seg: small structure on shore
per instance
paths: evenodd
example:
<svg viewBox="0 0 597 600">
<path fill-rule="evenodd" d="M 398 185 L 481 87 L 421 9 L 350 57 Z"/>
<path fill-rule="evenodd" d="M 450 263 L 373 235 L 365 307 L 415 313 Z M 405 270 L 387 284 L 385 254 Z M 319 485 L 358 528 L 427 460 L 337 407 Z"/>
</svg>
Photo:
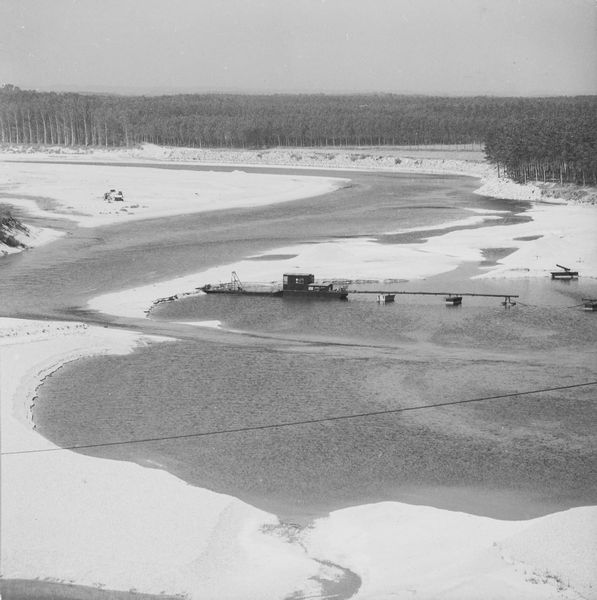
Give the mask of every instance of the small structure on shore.
<svg viewBox="0 0 597 600">
<path fill-rule="evenodd" d="M 569 280 L 573 279 L 578 278 L 579 274 L 578 271 L 573 271 L 569 268 L 558 264 L 555 265 L 561 269 L 561 271 L 555 271 L 551 272 L 551 279 L 558 279 Z"/>
<path fill-rule="evenodd" d="M 114 189 L 112 189 L 105 193 L 104 194 L 104 198 L 107 202 L 118 201 L 124 201 L 124 195 L 122 191 L 117 191 Z"/>
</svg>

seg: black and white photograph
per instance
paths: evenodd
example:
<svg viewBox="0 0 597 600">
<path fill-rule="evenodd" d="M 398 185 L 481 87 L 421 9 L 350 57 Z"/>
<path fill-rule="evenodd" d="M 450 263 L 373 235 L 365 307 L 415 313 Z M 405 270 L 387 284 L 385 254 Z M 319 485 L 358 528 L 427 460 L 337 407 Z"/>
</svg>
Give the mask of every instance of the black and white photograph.
<svg viewBox="0 0 597 600">
<path fill-rule="evenodd" d="M 0 0 L 0 600 L 597 600 L 597 0 Z"/>
</svg>

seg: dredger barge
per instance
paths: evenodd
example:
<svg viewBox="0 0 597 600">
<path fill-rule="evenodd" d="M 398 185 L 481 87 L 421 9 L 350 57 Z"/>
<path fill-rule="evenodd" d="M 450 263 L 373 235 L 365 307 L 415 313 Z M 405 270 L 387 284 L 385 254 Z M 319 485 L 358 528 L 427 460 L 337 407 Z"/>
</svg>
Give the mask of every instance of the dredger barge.
<svg viewBox="0 0 597 600">
<path fill-rule="evenodd" d="M 213 285 L 208 284 L 198 289 L 208 294 L 228 294 L 310 299 L 335 299 L 346 300 L 349 294 L 377 294 L 377 302 L 382 304 L 393 303 L 397 295 L 419 295 L 444 296 L 446 305 L 454 307 L 462 305 L 463 297 L 499 297 L 504 298 L 502 304 L 506 309 L 516 305 L 517 294 L 503 293 L 484 293 L 462 292 L 388 290 L 354 289 L 347 288 L 350 281 L 338 282 L 316 283 L 313 274 L 301 273 L 287 273 L 283 275 L 283 282 L 281 286 L 275 283 L 263 284 L 251 283 L 246 285 L 241 282 L 236 273 L 232 271 L 232 278 L 230 282 Z M 597 311 L 597 299 L 583 299 L 585 310 Z"/>
<path fill-rule="evenodd" d="M 229 294 L 311 299 L 334 299 L 347 300 L 348 290 L 347 286 L 330 283 L 316 283 L 313 274 L 298 273 L 284 274 L 282 286 L 276 285 L 261 285 L 257 284 L 243 285 L 234 271 L 230 282 L 213 285 L 207 284 L 200 289 L 207 294 Z"/>
</svg>

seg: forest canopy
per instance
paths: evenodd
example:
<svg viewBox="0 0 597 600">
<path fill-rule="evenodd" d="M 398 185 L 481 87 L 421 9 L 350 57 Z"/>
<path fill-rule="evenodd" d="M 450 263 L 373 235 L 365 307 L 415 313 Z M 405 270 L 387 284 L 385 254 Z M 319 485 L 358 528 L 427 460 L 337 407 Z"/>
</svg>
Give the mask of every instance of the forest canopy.
<svg viewBox="0 0 597 600">
<path fill-rule="evenodd" d="M 271 95 L 193 94 L 165 96 L 122 96 L 28 91 L 6 84 L 0 88 L 0 142 L 7 144 L 44 144 L 71 146 L 129 146 L 145 142 L 174 146 L 255 148 L 280 146 L 401 145 L 447 144 L 484 144 L 488 160 L 497 165 L 503 173 L 519 181 L 531 179 L 597 183 L 597 96 L 534 98 L 401 96 L 392 94 L 372 95 Z"/>
</svg>

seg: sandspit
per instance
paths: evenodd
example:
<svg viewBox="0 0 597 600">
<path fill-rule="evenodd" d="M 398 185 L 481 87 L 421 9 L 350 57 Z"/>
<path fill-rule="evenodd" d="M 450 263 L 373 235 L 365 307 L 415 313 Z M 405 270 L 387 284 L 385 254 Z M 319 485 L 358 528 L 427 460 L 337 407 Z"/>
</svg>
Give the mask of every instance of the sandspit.
<svg viewBox="0 0 597 600">
<path fill-rule="evenodd" d="M 130 317 L 143 317 L 156 299 L 197 293 L 197 289 L 205 284 L 228 281 L 233 270 L 241 274 L 246 281 L 279 282 L 281 274 L 288 271 L 316 272 L 319 278 L 382 279 L 389 277 L 412 280 L 423 279 L 453 270 L 463 263 L 481 263 L 484 249 L 511 247 L 512 253 L 486 269 L 478 278 L 547 277 L 559 262 L 581 272 L 584 278 L 597 278 L 597 238 L 594 234 L 597 217 L 597 210 L 592 206 L 572 206 L 556 204 L 538 204 L 525 212 L 533 219 L 525 223 L 501 225 L 452 231 L 452 228 L 495 219 L 494 211 L 483 212 L 464 221 L 454 221 L 428 228 L 436 233 L 419 244 L 379 244 L 375 239 L 367 238 L 334 239 L 323 242 L 282 247 L 260 255 L 170 280 L 99 296 L 90 300 L 89 307 L 104 313 Z M 258 257 L 292 256 L 286 259 L 253 260 Z"/>
<path fill-rule="evenodd" d="M 7 201 L 26 210 L 31 214 L 40 217 L 68 219 L 83 227 L 89 227 L 201 212 L 217 209 L 252 207 L 316 196 L 330 192 L 347 183 L 345 178 L 250 174 L 239 170 L 233 172 L 166 170 L 152 167 L 79 164 L 77 165 L 0 161 L 0 183 L 9 196 Z M 104 194 L 115 188 L 123 191 L 125 201 L 105 200 Z M 42 200 L 46 208 L 41 208 L 35 200 Z"/>
</svg>

